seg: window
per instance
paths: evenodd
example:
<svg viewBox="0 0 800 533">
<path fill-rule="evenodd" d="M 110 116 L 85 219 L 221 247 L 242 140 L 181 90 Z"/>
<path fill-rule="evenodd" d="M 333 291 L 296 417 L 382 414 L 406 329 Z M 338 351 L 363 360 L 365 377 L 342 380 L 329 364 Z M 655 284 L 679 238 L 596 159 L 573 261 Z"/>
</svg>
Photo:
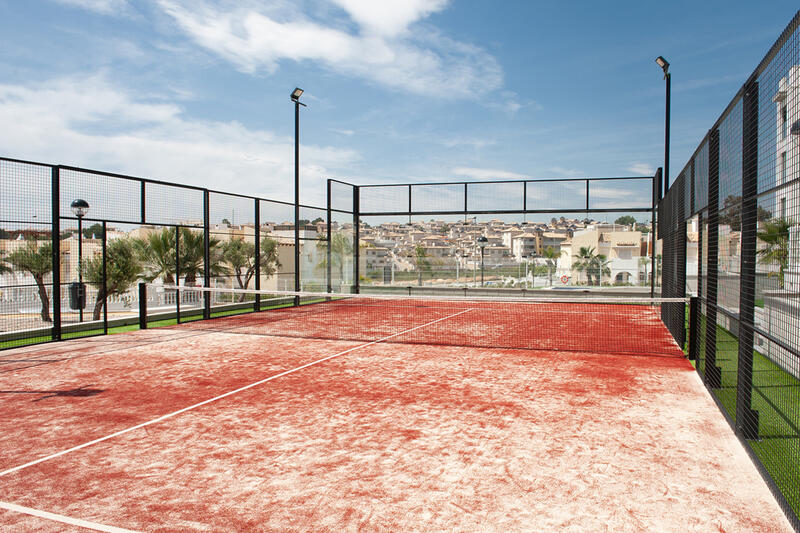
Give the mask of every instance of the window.
<svg viewBox="0 0 800 533">
<path fill-rule="evenodd" d="M 786 138 L 787 134 L 788 117 L 787 108 L 786 104 L 784 104 L 781 109 L 782 119 L 782 135 L 781 139 Z"/>
<path fill-rule="evenodd" d="M 781 184 L 785 183 L 787 177 L 786 174 L 786 151 L 780 153 L 779 162 L 779 170 L 778 176 L 779 180 L 778 183 Z"/>
</svg>

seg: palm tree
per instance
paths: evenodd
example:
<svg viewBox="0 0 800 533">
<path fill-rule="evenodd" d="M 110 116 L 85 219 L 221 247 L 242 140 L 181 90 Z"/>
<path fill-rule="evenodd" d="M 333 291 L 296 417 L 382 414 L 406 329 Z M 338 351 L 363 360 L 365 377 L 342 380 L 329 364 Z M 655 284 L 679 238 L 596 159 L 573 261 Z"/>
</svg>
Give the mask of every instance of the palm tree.
<svg viewBox="0 0 800 533">
<path fill-rule="evenodd" d="M 646 282 L 647 280 L 647 266 L 650 264 L 651 258 L 646 256 L 640 256 L 639 259 L 638 264 L 640 268 L 644 270 L 644 278 Z"/>
<path fill-rule="evenodd" d="M 610 264 L 610 260 L 608 260 L 604 254 L 597 254 L 593 259 L 591 264 L 591 268 L 597 280 L 597 286 L 601 286 L 602 276 L 605 275 L 610 275 L 611 271 L 609 266 Z"/>
<path fill-rule="evenodd" d="M 101 255 L 84 261 L 81 267 L 88 282 L 98 288 L 97 296 L 93 313 L 93 320 L 99 320 L 101 312 L 108 296 L 126 293 L 141 275 L 142 267 L 134 245 L 129 239 L 115 239 L 108 244 L 106 261 L 105 284 L 104 280 L 103 261 Z"/>
<path fill-rule="evenodd" d="M 317 249 L 324 251 L 323 258 L 317 266 L 318 269 L 327 269 L 328 265 L 328 256 L 327 251 L 329 245 L 330 247 L 330 267 L 338 269 L 340 281 L 344 279 L 344 275 L 345 257 L 353 257 L 353 250 L 352 237 L 345 233 L 341 232 L 330 234 L 330 241 L 324 236 L 319 237 L 317 243 Z"/>
<path fill-rule="evenodd" d="M 420 245 L 417 245 L 412 253 L 411 258 L 415 264 L 418 275 L 418 286 L 423 286 L 422 278 L 423 272 L 431 272 L 431 261 L 427 257 L 427 253 L 424 247 Z"/>
<path fill-rule="evenodd" d="M 765 243 L 765 247 L 757 252 L 757 254 L 762 262 L 768 264 L 778 264 L 779 268 L 778 276 L 780 289 L 784 287 L 784 274 L 785 270 L 788 265 L 789 255 L 789 230 L 794 224 L 789 220 L 782 218 L 774 218 L 764 222 L 762 230 L 757 233 L 758 238 Z M 769 272 L 769 277 L 774 276 L 775 272 Z"/>
<path fill-rule="evenodd" d="M 187 286 L 195 284 L 198 276 L 202 276 L 204 272 L 205 240 L 204 233 L 200 231 L 192 231 L 188 228 L 181 227 L 179 244 L 180 252 L 180 273 L 184 278 L 184 282 Z M 229 271 L 223 263 L 223 253 L 219 239 L 209 236 L 209 272 L 212 277 L 228 275 Z"/>
<path fill-rule="evenodd" d="M 39 246 L 36 241 L 28 241 L 25 247 L 20 248 L 10 254 L 6 261 L 16 268 L 26 271 L 32 275 L 38 288 L 39 296 L 42 304 L 41 315 L 42 320 L 46 322 L 52 322 L 49 311 L 49 297 L 47 293 L 44 281 L 44 277 L 53 270 L 52 243 L 46 242 Z"/>
<path fill-rule="evenodd" d="M 175 282 L 176 263 L 175 250 L 175 233 L 174 229 L 166 227 L 159 232 L 150 233 L 145 239 L 134 239 L 133 245 L 143 267 L 143 277 L 148 283 L 162 277 L 165 284 L 172 286 Z"/>
<path fill-rule="evenodd" d="M 547 269 L 549 282 L 549 286 L 553 286 L 553 275 L 556 271 L 557 267 L 557 261 L 562 254 L 561 250 L 557 251 L 551 246 L 547 246 L 542 252 L 542 256 L 545 260 L 545 264 Z"/>
<path fill-rule="evenodd" d="M 573 261 L 572 268 L 579 272 L 586 272 L 588 285 L 592 285 L 593 273 L 592 264 L 596 256 L 594 247 L 580 247 L 578 253 L 572 256 L 577 260 Z"/>
</svg>

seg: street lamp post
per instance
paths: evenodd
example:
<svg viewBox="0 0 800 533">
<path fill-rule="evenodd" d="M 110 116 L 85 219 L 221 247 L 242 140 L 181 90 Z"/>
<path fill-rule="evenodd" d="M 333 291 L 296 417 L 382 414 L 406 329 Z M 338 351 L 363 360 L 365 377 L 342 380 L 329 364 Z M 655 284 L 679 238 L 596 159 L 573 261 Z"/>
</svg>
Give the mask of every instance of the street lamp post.
<svg viewBox="0 0 800 533">
<path fill-rule="evenodd" d="M 82 279 L 82 219 L 88 212 L 90 207 L 87 201 L 80 199 L 76 199 L 71 204 L 71 209 L 76 217 L 78 218 L 78 231 L 79 235 L 78 248 L 78 279 L 79 295 L 78 299 L 79 309 L 79 321 L 83 322 L 83 311 L 85 296 L 85 291 Z"/>
<path fill-rule="evenodd" d="M 669 186 L 669 161 L 670 139 L 670 116 L 671 94 L 671 75 L 669 72 L 669 62 L 660 55 L 655 61 L 663 69 L 666 86 L 665 122 L 665 141 L 664 176 L 664 192 L 665 196 Z"/>
<path fill-rule="evenodd" d="M 300 241 L 300 231 L 299 227 L 300 215 L 299 174 L 299 106 L 307 107 L 298 100 L 304 91 L 299 88 L 295 88 L 292 92 L 290 96 L 295 105 L 295 151 L 294 155 L 295 171 L 295 195 L 294 208 L 295 212 L 294 237 L 294 249 L 295 277 L 294 289 L 296 293 L 300 291 L 300 251 L 299 247 Z M 299 297 L 295 297 L 295 305 L 299 305 Z"/>
<path fill-rule="evenodd" d="M 485 286 L 484 285 L 484 256 L 485 248 L 489 240 L 484 236 L 480 236 L 477 240 L 478 245 L 481 251 L 481 287 Z"/>
</svg>

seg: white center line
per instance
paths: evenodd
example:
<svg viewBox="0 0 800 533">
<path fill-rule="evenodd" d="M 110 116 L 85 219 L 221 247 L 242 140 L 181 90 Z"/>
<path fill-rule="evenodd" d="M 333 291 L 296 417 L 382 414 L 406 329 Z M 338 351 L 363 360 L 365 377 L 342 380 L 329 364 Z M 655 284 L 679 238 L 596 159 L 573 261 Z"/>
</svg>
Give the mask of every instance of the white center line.
<svg viewBox="0 0 800 533">
<path fill-rule="evenodd" d="M 24 469 L 59 457 L 99 443 L 168 419 L 181 414 L 265 383 L 355 351 L 428 326 L 455 317 L 473 310 L 473 307 L 448 316 L 440 318 L 418 326 L 346 350 L 280 373 L 206 400 L 142 423 L 67 449 L 0 472 L 0 477 L 5 476 Z"/>
<path fill-rule="evenodd" d="M 131 530 L 70 517 L 49 512 L 30 508 L 6 502 L 0 501 L 0 508 L 45 519 L 59 522 L 93 530 L 111 533 L 137 533 Z"/>
</svg>

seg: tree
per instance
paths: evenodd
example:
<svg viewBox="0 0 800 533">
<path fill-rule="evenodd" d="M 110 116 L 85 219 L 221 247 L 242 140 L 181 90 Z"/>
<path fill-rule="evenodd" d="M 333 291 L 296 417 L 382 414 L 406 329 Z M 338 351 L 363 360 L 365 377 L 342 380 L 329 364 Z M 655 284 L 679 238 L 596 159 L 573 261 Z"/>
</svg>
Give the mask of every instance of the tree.
<svg viewBox="0 0 800 533">
<path fill-rule="evenodd" d="M 742 197 L 738 195 L 729 195 L 724 199 L 722 207 L 719 212 L 719 224 L 729 226 L 732 231 L 741 231 Z M 758 205 L 757 210 L 757 221 L 764 222 L 770 219 L 772 215 L 771 212 Z"/>
<path fill-rule="evenodd" d="M 205 240 L 204 233 L 199 231 L 192 231 L 188 228 L 181 227 L 179 244 L 180 254 L 180 273 L 183 277 L 186 285 L 195 285 L 198 276 L 204 276 Z M 212 277 L 226 275 L 230 272 L 222 263 L 222 250 L 219 239 L 210 236 L 209 241 L 209 272 Z"/>
<path fill-rule="evenodd" d="M 13 271 L 11 267 L 9 267 L 6 263 L 6 259 L 3 257 L 6 255 L 6 251 L 0 251 L 0 275 L 7 273 L 12 273 Z"/>
<path fill-rule="evenodd" d="M 314 226 L 315 225 L 319 223 L 324 222 L 324 220 L 322 217 L 318 217 L 311 222 Z"/>
<path fill-rule="evenodd" d="M 763 223 L 762 230 L 757 233 L 758 239 L 765 243 L 765 247 L 757 252 L 758 256 L 763 263 L 772 264 L 778 264 L 779 268 L 779 287 L 784 288 L 784 275 L 789 259 L 789 230 L 794 224 L 788 220 L 783 218 L 774 218 Z M 770 272 L 769 277 L 774 276 L 775 272 Z"/>
<path fill-rule="evenodd" d="M 592 278 L 591 263 L 595 255 L 595 249 L 592 247 L 580 247 L 580 248 L 577 254 L 573 255 L 574 260 L 571 268 L 579 272 L 586 272 L 587 278 L 587 282 L 590 286 L 592 283 Z"/>
<path fill-rule="evenodd" d="M 143 267 L 143 280 L 150 282 L 161 277 L 165 284 L 171 285 L 175 283 L 176 262 L 175 253 L 175 230 L 167 227 L 160 231 L 149 234 L 146 238 L 134 240 L 132 244 Z"/>
<path fill-rule="evenodd" d="M 431 273 L 431 262 L 427 257 L 427 253 L 424 247 L 420 245 L 417 245 L 412 253 L 411 258 L 415 265 L 418 275 L 418 285 L 422 287 L 422 278 L 423 272 Z"/>
<path fill-rule="evenodd" d="M 352 239 L 348 234 L 341 232 L 330 234 L 330 241 L 324 236 L 319 236 L 317 242 L 317 248 L 322 252 L 323 258 L 317 266 L 318 269 L 328 269 L 328 255 L 327 250 L 330 245 L 330 262 L 331 269 L 336 268 L 338 271 L 340 280 L 344 280 L 344 275 L 345 257 L 353 257 L 353 248 Z"/>
<path fill-rule="evenodd" d="M 643 276 L 646 280 L 647 278 L 647 266 L 650 265 L 651 259 L 650 257 L 646 256 L 640 256 L 638 262 L 638 264 L 640 268 L 640 273 L 643 269 L 645 275 Z"/>
<path fill-rule="evenodd" d="M 596 254 L 594 247 L 581 247 L 576 255 L 572 256 L 578 260 L 573 262 L 572 268 L 580 272 L 586 271 L 587 277 L 587 284 L 594 285 L 593 281 L 597 279 L 597 285 L 600 287 L 603 275 L 610 275 L 611 272 L 609 267 L 610 261 L 602 254 Z"/>
<path fill-rule="evenodd" d="M 240 289 L 247 289 L 251 280 L 255 275 L 256 268 L 255 253 L 255 245 L 242 239 L 234 239 L 222 244 L 222 258 L 231 268 Z M 260 274 L 268 277 L 272 276 L 281 265 L 278 259 L 277 250 L 277 241 L 265 236 L 260 245 Z M 240 301 L 245 297 L 242 293 Z"/>
<path fill-rule="evenodd" d="M 52 243 L 46 242 L 39 246 L 36 241 L 28 241 L 25 246 L 18 249 L 8 256 L 6 261 L 18 269 L 26 271 L 32 275 L 38 288 L 39 296 L 42 304 L 41 315 L 42 320 L 46 322 L 52 322 L 49 311 L 50 304 L 44 281 L 44 277 L 53 270 L 52 259 Z"/>
<path fill-rule="evenodd" d="M 636 223 L 636 221 L 634 217 L 630 215 L 623 215 L 625 216 L 621 216 L 615 220 L 615 224 L 619 225 L 623 225 L 630 226 Z"/>
<path fill-rule="evenodd" d="M 83 229 L 83 237 L 86 239 L 94 239 L 92 238 L 102 239 L 104 234 L 103 227 L 102 223 L 96 223 Z"/>
<path fill-rule="evenodd" d="M 221 222 L 221 224 L 228 226 L 231 226 L 231 222 L 227 218 L 223 218 Z"/>
<path fill-rule="evenodd" d="M 601 284 L 603 274 L 604 275 L 609 275 L 610 277 L 611 271 L 609 266 L 611 261 L 607 259 L 605 255 L 601 254 L 597 254 L 594 258 L 591 264 L 591 268 L 597 281 L 597 285 L 600 286 Z"/>
<path fill-rule="evenodd" d="M 103 262 L 102 255 L 97 255 L 84 261 L 81 267 L 87 282 L 95 286 L 98 290 L 97 296 L 93 312 L 93 320 L 99 320 L 101 312 L 108 296 L 126 293 L 138 280 L 142 272 L 142 266 L 133 243 L 128 239 L 116 239 L 108 243 L 107 248 L 105 286 L 103 278 Z"/>
<path fill-rule="evenodd" d="M 553 286 L 553 275 L 557 269 L 557 262 L 561 254 L 561 250 L 557 251 L 551 246 L 547 246 L 542 252 L 541 256 L 545 259 L 545 265 L 547 269 L 547 273 L 549 282 L 549 286 Z"/>
</svg>

